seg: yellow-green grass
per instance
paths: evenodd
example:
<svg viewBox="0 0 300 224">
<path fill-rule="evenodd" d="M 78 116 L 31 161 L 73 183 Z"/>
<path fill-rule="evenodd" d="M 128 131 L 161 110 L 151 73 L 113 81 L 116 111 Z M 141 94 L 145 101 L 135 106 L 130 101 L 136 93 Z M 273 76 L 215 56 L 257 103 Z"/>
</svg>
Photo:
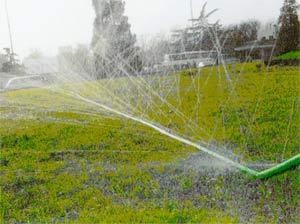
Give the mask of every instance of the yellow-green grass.
<svg viewBox="0 0 300 224">
<path fill-rule="evenodd" d="M 284 54 L 280 55 L 276 57 L 275 58 L 275 59 L 280 60 L 300 60 L 300 51 L 292 51 L 288 52 Z"/>
<path fill-rule="evenodd" d="M 211 67 L 200 70 L 190 70 L 164 77 L 154 76 L 151 86 L 134 77 L 117 79 L 113 81 L 104 80 L 95 82 L 85 82 L 81 84 L 66 85 L 58 91 L 36 89 L 11 92 L 5 94 L 6 99 L 13 103 L 16 108 L 32 107 L 36 110 L 42 110 L 89 113 L 97 114 L 104 111 L 99 107 L 88 104 L 65 94 L 71 91 L 93 100 L 100 102 L 120 111 L 144 118 L 165 127 L 178 134 L 186 137 L 196 142 L 212 143 L 219 148 L 226 147 L 247 162 L 264 161 L 271 163 L 279 163 L 299 153 L 300 144 L 299 137 L 300 118 L 299 101 L 300 76 L 298 67 L 271 68 L 267 70 L 264 66 L 257 64 L 240 64 L 242 65 L 228 66 L 228 70 L 231 80 L 226 79 L 224 68 Z M 165 82 L 173 87 L 170 92 L 170 86 L 158 85 Z"/>
<path fill-rule="evenodd" d="M 33 89 L 5 93 L 3 98 L 7 101 L 1 107 L 1 124 L 0 128 L 1 142 L 0 156 L 1 176 L 1 212 L 2 220 L 9 223 L 15 222 L 96 223 L 104 222 L 199 223 L 228 223 L 245 222 L 256 223 L 295 222 L 299 221 L 299 195 L 300 183 L 299 170 L 295 169 L 266 181 L 253 181 L 236 172 L 225 172 L 217 173 L 183 168 L 184 161 L 195 153 L 194 149 L 167 138 L 146 127 L 112 115 L 79 101 L 45 89 Z M 218 77 L 216 68 L 205 68 L 199 75 L 195 70 L 173 75 L 180 77 L 180 91 L 182 102 L 180 106 L 176 101 L 176 93 L 169 96 L 168 101 L 176 108 L 199 124 L 195 126 L 196 133 L 192 133 L 190 129 L 185 130 L 183 120 L 172 111 L 167 112 L 173 123 L 168 118 L 149 112 L 147 117 L 184 134 L 191 133 L 191 139 L 199 136 L 204 140 L 208 140 L 206 134 L 198 127 L 203 126 L 219 144 L 230 144 L 235 151 L 252 160 L 280 161 L 299 152 L 299 141 L 298 70 L 294 67 L 284 68 L 274 68 L 268 71 L 254 64 L 248 64 L 229 68 L 231 72 L 241 70 L 241 76 L 232 76 L 236 98 L 232 96 L 232 86 L 228 85 L 222 74 Z M 198 112 L 194 111 L 196 88 L 201 92 L 201 104 Z M 91 98 L 96 97 L 83 86 L 82 94 Z M 165 110 L 170 109 L 157 99 L 153 99 Z M 191 88 L 191 81 L 202 84 Z M 213 130 L 211 126 L 224 121 Z M 240 131 L 240 121 L 245 126 Z"/>
</svg>

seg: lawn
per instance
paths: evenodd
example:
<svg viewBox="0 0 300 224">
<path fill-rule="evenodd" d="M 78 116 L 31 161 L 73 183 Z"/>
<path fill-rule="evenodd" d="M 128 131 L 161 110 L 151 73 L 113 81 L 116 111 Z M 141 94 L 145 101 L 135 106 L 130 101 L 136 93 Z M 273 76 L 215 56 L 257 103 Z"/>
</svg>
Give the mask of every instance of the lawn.
<svg viewBox="0 0 300 224">
<path fill-rule="evenodd" d="M 299 222 L 299 209 L 300 183 L 299 168 L 267 180 L 253 180 L 227 167 L 203 167 L 199 166 L 206 156 L 189 147 L 168 138 L 149 128 L 106 112 L 94 106 L 85 104 L 71 97 L 65 96 L 48 89 L 30 89 L 1 93 L 0 159 L 1 175 L 1 214 L 3 222 L 76 223 L 122 222 L 181 223 L 193 222 L 210 223 L 232 223 L 245 222 L 256 223 Z M 160 95 L 169 103 L 168 108 L 161 98 L 153 96 L 150 102 L 155 103 L 145 110 L 145 105 L 137 102 L 130 94 L 118 95 L 136 108 L 130 112 L 140 117 L 143 111 L 143 117 L 167 127 L 171 130 L 194 141 L 209 142 L 218 148 L 224 145 L 244 162 L 277 163 L 299 153 L 299 124 L 300 120 L 299 107 L 299 71 L 297 67 L 273 67 L 268 69 L 258 64 L 242 64 L 226 68 L 231 75 L 231 82 L 225 76 L 225 71 L 221 68 L 209 67 L 202 70 L 189 70 L 166 77 L 158 77 L 160 83 L 173 84 L 168 79 L 175 80 L 178 85 L 175 92 Z M 117 109 L 129 112 L 128 108 L 121 104 L 114 105 L 111 95 L 93 86 L 102 85 L 93 83 L 88 88 L 82 87 L 81 94 L 94 99 L 97 94 Z M 126 82 L 122 79 L 110 85 L 110 89 L 115 92 L 123 88 Z"/>
<path fill-rule="evenodd" d="M 300 51 L 292 51 L 287 53 L 286 53 L 276 57 L 275 59 L 280 60 L 300 60 Z"/>
</svg>

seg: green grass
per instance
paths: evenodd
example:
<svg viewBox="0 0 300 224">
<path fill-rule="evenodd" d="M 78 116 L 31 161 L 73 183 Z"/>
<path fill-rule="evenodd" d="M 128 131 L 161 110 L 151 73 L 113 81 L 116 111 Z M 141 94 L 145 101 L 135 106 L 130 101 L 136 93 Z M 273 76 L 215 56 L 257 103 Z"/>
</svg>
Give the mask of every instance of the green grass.
<svg viewBox="0 0 300 224">
<path fill-rule="evenodd" d="M 275 59 L 280 60 L 300 60 L 300 51 L 292 51 L 287 53 L 286 53 L 276 57 Z"/>
<path fill-rule="evenodd" d="M 33 89 L 10 92 L 1 95 L 7 101 L 1 105 L 0 136 L 1 214 L 3 222 L 56 223 L 144 222 L 153 223 L 236 223 L 241 222 L 256 223 L 299 222 L 300 175 L 297 169 L 264 181 L 251 180 L 239 173 L 188 169 L 184 166 L 196 150 L 167 138 L 144 126 L 106 113 L 92 106 L 47 90 Z M 193 129 L 186 129 L 186 122 L 157 99 L 153 99 L 169 117 L 149 111 L 147 118 L 154 120 L 194 140 L 199 139 L 205 141 L 212 137 L 216 144 L 229 146 L 246 161 L 258 161 L 279 162 L 299 152 L 299 81 L 298 68 L 292 67 L 266 69 L 255 64 L 247 64 L 228 67 L 231 74 L 242 73 L 231 77 L 235 92 L 233 97 L 232 88 L 223 76 L 223 71 L 219 78 L 216 68 L 205 68 L 200 74 L 196 71 L 186 71 L 172 76 L 180 79 L 179 91 L 183 100 L 180 105 L 176 100 L 178 93 L 169 95 L 167 101 L 197 124 Z M 94 95 L 83 87 L 85 96 L 92 98 Z M 196 100 L 200 99 L 202 106 L 195 110 Z M 121 82 L 113 88 L 119 89 Z M 190 83 L 198 83 L 195 87 Z"/>
</svg>

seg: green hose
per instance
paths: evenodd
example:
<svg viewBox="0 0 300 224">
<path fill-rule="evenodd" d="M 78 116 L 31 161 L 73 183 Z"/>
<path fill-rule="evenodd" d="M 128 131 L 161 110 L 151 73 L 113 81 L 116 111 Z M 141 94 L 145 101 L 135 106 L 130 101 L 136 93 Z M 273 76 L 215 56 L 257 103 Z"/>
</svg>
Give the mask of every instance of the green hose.
<svg viewBox="0 0 300 224">
<path fill-rule="evenodd" d="M 240 170 L 244 173 L 245 173 L 256 179 L 267 179 L 291 169 L 300 165 L 300 154 L 299 154 L 294 157 L 288 160 L 269 169 L 259 172 L 256 171 L 246 167 L 242 167 Z"/>
<path fill-rule="evenodd" d="M 174 134 L 170 131 L 162 128 L 151 122 L 144 119 L 133 116 L 133 115 L 122 112 L 103 104 L 94 101 L 84 97 L 78 94 L 73 94 L 71 91 L 70 93 L 64 93 L 74 98 L 81 100 L 90 104 L 98 106 L 105 110 L 118 115 L 142 124 L 151 128 L 157 131 L 162 134 L 178 141 L 185 144 L 196 148 L 203 152 L 207 153 L 207 154 L 227 163 L 232 165 L 240 170 L 244 173 L 249 175 L 255 179 L 266 179 L 276 175 L 284 172 L 292 168 L 300 165 L 300 154 L 278 165 L 264 171 L 259 172 L 249 168 L 236 162 L 229 159 L 217 153 L 210 150 L 205 147 L 193 142 L 178 135 Z"/>
</svg>

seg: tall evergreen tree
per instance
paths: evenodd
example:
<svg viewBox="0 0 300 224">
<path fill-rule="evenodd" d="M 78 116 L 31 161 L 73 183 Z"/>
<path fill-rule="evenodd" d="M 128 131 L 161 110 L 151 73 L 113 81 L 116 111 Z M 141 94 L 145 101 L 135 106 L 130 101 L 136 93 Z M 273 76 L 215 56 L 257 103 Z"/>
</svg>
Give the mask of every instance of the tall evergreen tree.
<svg viewBox="0 0 300 224">
<path fill-rule="evenodd" d="M 94 34 L 92 42 L 92 48 L 94 52 L 96 69 L 97 76 L 103 78 L 110 76 L 108 75 L 119 76 L 126 72 L 132 73 L 139 69 L 141 64 L 138 56 L 139 50 L 135 45 L 136 41 L 136 36 L 132 34 L 130 29 L 131 27 L 128 21 L 128 17 L 124 15 L 125 7 L 125 2 L 121 0 L 93 0 L 93 4 L 96 14 L 96 18 L 94 24 Z"/>
<path fill-rule="evenodd" d="M 283 6 L 281 10 L 281 14 L 279 18 L 279 24 L 280 28 L 278 36 L 277 49 L 277 53 L 280 54 L 299 49 L 300 27 L 299 19 L 297 13 L 297 5 L 296 0 L 285 0 Z"/>
</svg>

